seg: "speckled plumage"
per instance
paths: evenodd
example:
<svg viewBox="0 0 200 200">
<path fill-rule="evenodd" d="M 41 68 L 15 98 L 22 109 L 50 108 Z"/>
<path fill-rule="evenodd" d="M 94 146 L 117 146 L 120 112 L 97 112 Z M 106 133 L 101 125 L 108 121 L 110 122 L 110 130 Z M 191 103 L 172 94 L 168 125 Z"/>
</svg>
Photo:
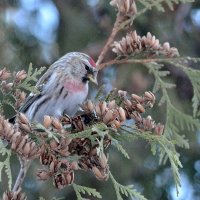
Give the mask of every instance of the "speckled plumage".
<svg viewBox="0 0 200 200">
<path fill-rule="evenodd" d="M 71 116 L 75 114 L 80 105 L 86 98 L 88 94 L 88 82 L 89 78 L 88 74 L 92 75 L 96 80 L 97 72 L 95 68 L 95 64 L 93 60 L 87 55 L 79 52 L 72 52 L 68 53 L 52 64 L 45 74 L 41 77 L 36 85 L 39 88 L 40 92 L 39 94 L 35 94 L 31 93 L 19 111 L 25 113 L 30 121 L 34 121 L 43 122 L 44 115 L 48 115 L 56 117 L 59 117 L 65 113 Z"/>
</svg>

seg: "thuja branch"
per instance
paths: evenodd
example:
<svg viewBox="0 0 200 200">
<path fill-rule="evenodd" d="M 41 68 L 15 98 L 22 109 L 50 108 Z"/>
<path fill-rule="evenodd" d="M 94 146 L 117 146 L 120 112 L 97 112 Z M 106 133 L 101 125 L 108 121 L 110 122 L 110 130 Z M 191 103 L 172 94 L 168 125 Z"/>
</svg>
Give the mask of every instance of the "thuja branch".
<svg viewBox="0 0 200 200">
<path fill-rule="evenodd" d="M 174 62 L 179 61 L 184 61 L 188 59 L 197 59 L 195 58 L 182 57 L 179 57 L 175 58 L 148 58 L 142 59 L 126 58 L 118 60 L 116 59 L 108 61 L 98 65 L 98 68 L 101 70 L 106 67 L 113 65 L 131 64 L 143 64 L 156 62 L 158 63 L 174 61 Z"/>
<path fill-rule="evenodd" d="M 113 27 L 112 31 L 107 41 L 100 54 L 96 63 L 98 65 L 102 62 L 106 54 L 110 47 L 110 46 L 114 40 L 114 39 L 116 35 L 120 29 L 119 24 L 121 20 L 121 17 L 118 12 L 116 20 Z"/>
<path fill-rule="evenodd" d="M 113 0 L 109 3 L 117 9 L 117 16 L 111 33 L 103 49 L 100 54 L 96 63 L 98 65 L 102 62 L 106 54 L 110 47 L 110 46 L 114 40 L 115 37 L 120 30 L 124 29 L 127 25 L 131 25 L 137 12 L 136 3 L 135 5 L 135 0 L 125 1 L 127 2 L 121 1 Z"/>
<path fill-rule="evenodd" d="M 21 187 L 27 172 L 30 166 L 31 161 L 29 160 L 23 160 L 20 158 L 19 157 L 20 161 L 20 170 L 17 177 L 16 181 L 12 190 L 12 192 L 17 192 Z"/>
</svg>

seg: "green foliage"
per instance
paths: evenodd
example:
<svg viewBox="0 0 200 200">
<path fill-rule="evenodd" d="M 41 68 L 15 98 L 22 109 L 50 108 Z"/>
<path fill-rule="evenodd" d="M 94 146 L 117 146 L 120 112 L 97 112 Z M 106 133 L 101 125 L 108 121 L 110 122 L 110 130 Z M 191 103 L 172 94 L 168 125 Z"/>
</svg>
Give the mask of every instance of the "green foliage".
<svg viewBox="0 0 200 200">
<path fill-rule="evenodd" d="M 200 61 L 200 59 L 196 58 L 185 58 L 184 61 L 186 61 L 184 62 L 175 62 L 173 61 L 167 62 L 183 70 L 186 74 L 190 80 L 193 87 L 193 96 L 192 100 L 193 104 L 193 117 L 199 117 L 200 115 L 200 77 L 200 71 L 189 67 L 185 65 L 185 63 L 186 62 L 189 62 L 187 61 L 193 62 L 195 63 Z"/>
<path fill-rule="evenodd" d="M 114 136 L 113 132 L 104 124 L 94 124 L 81 132 L 70 134 L 66 137 L 75 138 L 87 138 L 91 140 L 92 144 L 97 144 L 97 151 L 99 156 L 103 151 L 103 140 L 105 136 L 108 136 L 114 146 L 128 159 L 130 159 L 129 155 L 121 144 L 120 141 L 126 137 L 131 141 L 140 138 L 146 141 L 150 144 L 152 154 L 159 156 L 159 164 L 165 164 L 169 161 L 170 163 L 178 195 L 178 190 L 181 184 L 179 170 L 182 166 L 180 161 L 178 152 L 176 150 L 176 146 L 180 147 L 189 148 L 189 144 L 182 132 L 186 127 L 188 131 L 194 131 L 200 128 L 199 120 L 194 118 L 200 116 L 200 71 L 188 67 L 181 61 L 186 61 L 190 60 L 195 61 L 199 61 L 198 59 L 182 58 L 175 59 L 169 58 L 157 60 L 159 62 L 172 64 L 172 65 L 181 69 L 187 74 L 193 86 L 194 95 L 192 100 L 193 104 L 193 117 L 188 114 L 186 114 L 177 108 L 172 102 L 168 90 L 175 87 L 175 85 L 165 80 L 170 74 L 170 72 L 164 69 L 164 64 L 162 64 L 155 62 L 144 64 L 148 69 L 150 74 L 154 75 L 155 81 L 153 91 L 162 93 L 159 103 L 159 105 L 166 104 L 166 122 L 164 135 L 160 136 L 154 134 L 150 132 L 146 132 L 138 130 L 134 127 L 124 126 L 120 130 L 129 134 L 117 134 Z M 3 105 L 7 104 L 8 105 L 15 109 L 13 99 L 15 99 L 14 92 L 17 89 L 23 89 L 32 92 L 37 93 L 39 88 L 35 88 L 34 84 L 37 80 L 39 75 L 44 71 L 44 67 L 33 69 L 32 64 L 30 64 L 27 76 L 27 78 L 16 86 L 14 85 L 13 90 L 7 94 L 2 91 L 3 95 L 3 99 L 0 103 L 0 111 L 3 111 Z M 140 9 L 136 15 L 131 20 L 136 17 L 153 8 L 163 12 L 167 6 L 173 11 L 173 5 L 180 3 L 193 2 L 193 0 L 139 0 L 135 2 L 141 5 Z M 132 185 L 125 186 L 118 183 L 109 171 L 109 175 L 115 189 L 117 200 L 124 200 L 123 196 L 135 198 L 139 200 L 145 200 L 147 199 L 135 190 Z M 6 157 L 4 161 L 0 162 L 0 182 L 2 179 L 2 174 L 4 169 L 8 177 L 8 182 L 9 188 L 11 191 L 12 181 L 10 163 L 11 151 L 5 148 L 2 141 L 0 139 L 0 154 Z M 101 194 L 94 189 L 73 183 L 72 186 L 76 194 L 78 200 L 82 200 L 86 199 L 81 195 L 88 195 L 99 198 L 102 198 Z M 48 131 L 45 127 L 38 123 L 35 128 L 45 131 L 48 135 L 50 139 L 54 139 L 59 142 L 59 136 L 55 133 Z M 103 88 L 101 88 L 94 99 L 99 100 Z M 80 159 L 76 156 L 72 156 L 68 159 L 74 161 Z M 105 98 L 106 101 L 111 99 L 112 94 L 110 93 Z M 41 196 L 39 200 L 45 200 Z M 123 25 L 127 24 L 128 19 Z M 122 30 L 125 26 L 121 26 Z"/>
<path fill-rule="evenodd" d="M 34 83 L 38 80 L 38 76 L 42 74 L 43 71 L 44 73 L 45 67 L 42 67 L 38 69 L 36 67 L 34 71 L 32 64 L 33 63 L 30 63 L 27 75 L 27 77 L 23 82 L 18 85 L 18 88 L 21 88 L 31 92 L 36 93 L 38 92 L 38 88 L 35 87 L 33 83 Z"/>
<path fill-rule="evenodd" d="M 186 148 L 189 148 L 188 140 L 186 139 L 184 135 L 180 135 L 182 130 L 184 130 L 186 127 L 188 131 L 194 131 L 200 128 L 200 124 L 198 120 L 189 115 L 184 113 L 173 105 L 168 92 L 168 88 L 169 89 L 175 86 L 174 85 L 165 81 L 165 78 L 169 75 L 168 71 L 163 70 L 164 65 L 156 63 L 150 63 L 145 65 L 149 70 L 149 71 L 155 78 L 155 82 L 153 91 L 156 92 L 161 91 L 162 93 L 159 105 L 166 103 L 166 112 L 165 137 L 155 138 L 158 139 L 156 143 L 155 139 L 154 142 L 150 142 L 152 151 L 155 155 L 157 147 L 156 144 L 159 143 L 161 147 L 159 151 L 160 163 L 166 163 L 167 159 L 171 160 L 170 161 L 176 186 L 178 193 L 178 186 L 180 186 L 180 176 L 177 168 L 182 166 L 179 160 L 179 156 L 175 149 L 175 145 Z M 165 63 L 169 63 L 183 70 L 188 76 L 192 83 L 194 92 L 193 101 L 193 115 L 194 117 L 198 115 L 199 104 L 200 100 L 200 83 L 199 79 L 200 73 L 198 70 L 192 69 L 187 67 L 182 64 L 182 57 L 179 62 L 171 61 L 165 61 Z M 143 133 L 144 139 L 148 139 L 149 135 L 151 137 L 148 133 L 147 135 Z M 187 60 L 187 58 L 184 59 Z"/>
<path fill-rule="evenodd" d="M 43 126 L 42 124 L 38 123 L 36 125 L 35 123 L 35 128 L 45 132 L 48 133 L 48 137 L 49 139 L 53 139 L 58 142 L 59 142 L 60 135 L 58 135 L 58 134 L 51 131 L 50 131 Z"/>
<path fill-rule="evenodd" d="M 9 105 L 11 108 L 15 110 L 14 101 L 12 100 L 15 100 L 15 97 L 12 91 L 8 92 L 5 92 L 0 85 L 0 93 L 1 91 L 0 98 L 1 98 L 0 103 L 0 113 L 2 113 L 3 115 L 4 111 L 4 107 L 5 105 Z"/>
<path fill-rule="evenodd" d="M 0 91 L 2 94 L 1 100 L 0 103 L 0 113 L 4 114 L 4 107 L 5 105 L 9 105 L 14 111 L 15 109 L 15 104 L 16 100 L 15 93 L 17 89 L 22 90 L 20 89 L 36 93 L 38 92 L 38 88 L 37 88 L 34 86 L 36 81 L 38 80 L 38 76 L 42 74 L 42 73 L 45 69 L 45 67 L 42 67 L 38 69 L 37 68 L 33 69 L 32 64 L 30 64 L 29 67 L 26 79 L 21 82 L 16 84 L 14 80 L 13 81 L 13 86 L 11 90 L 9 92 L 5 92 L 0 85 Z"/>
<path fill-rule="evenodd" d="M 155 8 L 159 11 L 164 12 L 167 7 L 171 10 L 174 10 L 174 4 L 186 3 L 190 3 L 195 1 L 193 0 L 138 0 L 137 2 L 136 0 L 137 7 L 142 7 L 138 10 L 137 14 L 131 17 L 124 22 L 120 24 L 120 29 L 124 29 L 128 23 L 132 25 L 134 19 L 138 17 L 146 12 L 151 9 Z"/>
<path fill-rule="evenodd" d="M 154 63 L 150 63 L 145 65 L 149 70 L 150 73 L 155 77 L 154 92 L 156 92 L 159 90 L 162 92 L 161 99 L 159 104 L 162 105 L 165 101 L 166 105 L 166 116 L 165 133 L 166 137 L 172 140 L 176 141 L 176 145 L 187 148 L 189 147 L 188 141 L 183 134 L 183 136 L 180 135 L 180 131 L 186 128 L 190 131 L 193 131 L 200 126 L 198 120 L 191 117 L 191 116 L 184 113 L 180 110 L 177 109 L 172 103 L 170 97 L 168 93 L 168 89 L 173 87 L 174 85 L 170 84 L 165 81 L 165 77 L 169 74 L 165 71 L 161 71 L 164 65 L 162 64 Z"/>
<path fill-rule="evenodd" d="M 130 197 L 128 196 L 136 198 L 138 200 L 147 200 L 146 198 L 136 191 L 133 187 L 133 185 L 124 186 L 117 182 L 111 173 L 110 171 L 109 175 L 112 182 L 113 183 L 117 198 L 117 200 L 121 200 L 125 199 L 121 196 L 124 195 L 127 197 Z"/>
<path fill-rule="evenodd" d="M 174 8 L 174 4 L 185 3 L 194 2 L 194 0 L 137 0 L 145 7 L 140 11 L 139 11 L 138 15 L 142 14 L 148 10 L 150 10 L 154 7 L 159 11 L 160 11 L 164 12 L 165 10 L 165 5 L 166 5 L 171 9 L 169 10 L 173 10 Z"/>
<path fill-rule="evenodd" d="M 11 190 L 12 184 L 12 174 L 10 166 L 11 151 L 10 149 L 6 149 L 4 143 L 3 145 L 3 141 L 1 139 L 0 141 L 0 154 L 4 157 L 5 155 L 5 159 L 4 161 L 0 161 L 0 182 L 2 182 L 2 178 L 3 170 L 4 170 L 8 178 L 8 186 L 9 190 Z"/>
<path fill-rule="evenodd" d="M 77 200 L 87 200 L 81 196 L 81 193 L 85 195 L 86 194 L 90 195 L 91 197 L 91 195 L 100 199 L 102 198 L 102 197 L 99 192 L 96 191 L 96 189 L 91 188 L 75 184 L 74 182 L 72 185 L 77 197 Z"/>
<path fill-rule="evenodd" d="M 159 158 L 159 164 L 166 164 L 167 160 L 169 160 L 171 165 L 172 170 L 175 183 L 177 190 L 177 195 L 178 193 L 178 188 L 180 185 L 180 179 L 179 168 L 183 166 L 182 165 L 179 159 L 179 155 L 176 150 L 174 142 L 168 139 L 165 135 L 161 136 L 156 135 L 152 134 L 149 132 L 143 132 L 135 130 L 132 127 L 126 126 L 123 129 L 122 127 L 123 131 L 124 131 L 132 135 L 136 136 L 145 140 L 151 145 L 151 150 L 153 154 L 154 155 L 158 154 Z"/>
<path fill-rule="evenodd" d="M 118 142 L 120 141 L 118 141 L 113 138 L 112 139 L 112 144 L 116 147 L 118 151 L 122 153 L 122 156 L 123 154 L 125 158 L 130 159 L 129 155 L 128 154 L 121 144 Z"/>
</svg>

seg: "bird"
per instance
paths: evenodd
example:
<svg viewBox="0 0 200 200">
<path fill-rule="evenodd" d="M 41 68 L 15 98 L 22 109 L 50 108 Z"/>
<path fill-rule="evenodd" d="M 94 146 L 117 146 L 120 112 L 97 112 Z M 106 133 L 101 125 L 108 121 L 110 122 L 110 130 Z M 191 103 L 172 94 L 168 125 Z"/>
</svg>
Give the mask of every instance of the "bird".
<svg viewBox="0 0 200 200">
<path fill-rule="evenodd" d="M 78 52 L 71 52 L 66 54 L 52 64 L 49 68 L 38 81 L 36 84 L 36 88 L 40 91 L 37 93 L 31 93 L 27 98 L 24 103 L 19 110 L 19 112 L 24 113 L 28 120 L 32 122 L 36 122 L 43 123 L 44 116 L 47 115 L 58 118 L 65 114 L 69 116 L 74 116 L 75 114 L 87 97 L 89 88 L 88 82 L 90 81 L 98 85 L 97 78 L 98 71 L 95 62 L 90 56 L 84 53 Z"/>
</svg>

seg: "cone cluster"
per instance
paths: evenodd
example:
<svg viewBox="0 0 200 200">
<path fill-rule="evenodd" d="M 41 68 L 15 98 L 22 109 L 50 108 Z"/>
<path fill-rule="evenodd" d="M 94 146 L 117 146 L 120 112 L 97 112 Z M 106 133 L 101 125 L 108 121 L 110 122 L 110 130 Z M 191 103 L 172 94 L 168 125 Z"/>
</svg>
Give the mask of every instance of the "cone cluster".
<svg viewBox="0 0 200 200">
<path fill-rule="evenodd" d="M 111 50 L 119 56 L 128 56 L 132 55 L 132 56 L 143 53 L 143 54 L 147 54 L 149 56 L 155 56 L 162 55 L 168 57 L 172 57 L 179 56 L 179 54 L 177 48 L 173 47 L 170 47 L 170 43 L 166 42 L 162 45 L 160 43 L 158 39 L 149 32 L 148 31 L 147 35 L 142 37 L 137 34 L 136 31 L 131 31 L 133 32 L 127 33 L 126 37 L 124 37 L 119 41 L 115 41 L 112 46 L 113 46 L 113 49 Z"/>
<path fill-rule="evenodd" d="M 98 154 L 97 150 L 99 146 L 98 140 L 92 143 L 92 142 L 90 139 L 86 138 L 75 138 L 77 139 L 73 139 L 69 146 L 69 150 L 71 154 L 72 155 L 76 155 L 80 156 L 80 158 L 78 164 L 81 169 L 86 170 L 84 171 L 90 170 L 94 173 L 95 177 L 100 180 L 107 180 L 108 176 L 108 160 L 104 153 Z M 111 143 L 111 142 L 108 138 L 104 138 L 103 145 L 104 143 L 104 151 Z M 92 134 L 96 134 L 94 131 Z"/>
<path fill-rule="evenodd" d="M 43 181 L 47 180 L 51 177 L 53 177 L 53 182 L 55 186 L 56 187 L 60 189 L 74 182 L 74 170 L 78 169 L 77 168 L 77 163 L 75 162 L 70 163 L 69 161 L 65 159 L 59 160 L 55 158 L 54 158 L 51 160 L 48 161 L 50 162 L 44 163 L 49 165 L 49 170 L 39 170 L 37 174 L 38 179 Z"/>
<path fill-rule="evenodd" d="M 109 102 L 103 101 L 99 102 L 95 104 L 91 101 L 89 100 L 83 104 L 82 109 L 87 113 L 95 113 L 96 119 L 97 121 L 102 122 L 108 126 L 112 127 L 114 129 L 119 129 L 125 120 L 130 119 L 134 119 L 136 123 L 135 123 L 137 128 L 141 130 L 150 131 L 152 131 L 159 135 L 162 135 L 164 130 L 164 126 L 160 124 L 157 125 L 152 119 L 149 115 L 146 119 L 141 116 L 141 114 L 145 113 L 146 109 L 151 108 L 152 108 L 155 102 L 155 98 L 154 94 L 149 91 L 148 92 L 146 91 L 143 96 L 139 96 L 135 94 L 133 94 L 129 97 L 127 96 L 127 92 L 125 91 L 120 91 L 122 90 L 118 91 L 118 97 L 120 100 L 120 107 L 115 100 L 107 101 Z"/>
<path fill-rule="evenodd" d="M 28 135 L 23 133 L 20 129 L 16 128 L 1 116 L 0 117 L 0 135 L 1 139 L 3 139 L 7 140 L 10 145 L 12 150 L 16 152 L 22 159 L 34 159 L 39 156 L 41 152 L 40 148 L 38 148 L 34 141 L 31 140 Z"/>
<path fill-rule="evenodd" d="M 3 96 L 5 93 L 5 95 L 9 94 L 11 96 L 15 99 L 15 103 L 12 103 L 15 105 L 12 105 L 11 100 L 10 102 L 9 100 L 10 106 L 11 104 L 14 109 L 18 110 L 20 106 L 24 103 L 26 97 L 26 93 L 25 92 L 20 90 L 21 89 L 17 89 L 18 85 L 27 77 L 27 73 L 23 70 L 19 71 L 16 73 L 11 74 L 5 67 L 4 69 L 0 70 L 0 78 L 1 83 L 0 85 L 2 93 L 3 91 Z M 13 81 L 11 82 L 9 82 L 9 78 L 12 76 Z"/>
<path fill-rule="evenodd" d="M 114 132 L 118 130 L 127 119 L 135 119 L 135 126 L 142 131 L 151 131 L 158 135 L 162 135 L 164 130 L 164 126 L 160 124 L 155 123 L 150 116 L 143 118 L 142 115 L 148 108 L 152 108 L 155 102 L 155 95 L 147 90 L 141 97 L 135 94 L 128 95 L 126 91 L 118 90 L 113 90 L 107 97 L 105 101 L 92 102 L 91 100 L 86 101 L 82 106 L 83 114 L 72 117 L 66 115 L 59 119 L 48 116 L 44 116 L 43 127 L 39 129 L 28 121 L 27 117 L 22 113 L 17 114 L 15 126 L 11 124 L 1 116 L 0 118 L 0 137 L 7 140 L 10 145 L 12 150 L 16 152 L 22 159 L 33 159 L 39 157 L 41 164 L 45 166 L 45 168 L 38 171 L 37 176 L 39 180 L 47 180 L 51 177 L 56 188 L 62 188 L 73 183 L 75 171 L 80 170 L 91 171 L 98 180 L 107 180 L 109 172 L 108 157 L 105 152 L 112 142 L 108 134 L 105 134 L 103 138 L 94 130 L 91 130 L 90 137 L 79 137 L 73 138 L 72 135 L 86 130 L 95 124 L 101 123 L 105 124 L 108 128 Z M 76 160 L 70 161 L 69 157 L 76 157 Z M 35 142 L 31 137 L 37 141 L 37 145 Z"/>
<path fill-rule="evenodd" d="M 64 137 L 59 138 L 59 142 L 53 139 L 49 142 L 44 144 L 43 150 L 45 149 L 40 156 L 40 161 L 42 165 L 45 165 L 50 169 L 46 170 L 40 170 L 37 175 L 40 180 L 46 180 L 52 177 L 55 187 L 61 188 L 72 183 L 74 180 L 74 170 L 82 169 L 83 170 L 88 171 L 88 170 L 92 171 L 96 178 L 100 180 L 106 180 L 108 177 L 108 169 L 107 158 L 104 153 L 97 154 L 97 149 L 99 145 L 98 141 L 96 140 L 92 142 L 89 138 L 79 138 L 71 139 L 68 135 L 84 130 L 89 125 L 85 120 L 86 117 L 92 119 L 92 115 L 88 114 L 86 115 L 78 116 L 71 118 L 68 116 L 63 116 L 60 121 L 63 130 L 66 125 L 71 125 L 72 133 L 66 132 Z M 70 163 L 69 161 L 67 165 L 68 167 L 66 171 L 63 171 L 62 167 L 63 165 L 63 157 L 67 157 L 69 156 L 77 156 L 78 158 L 77 162 Z M 52 127 L 53 118 L 45 115 L 44 122 L 44 126 L 50 130 Z M 111 144 L 110 140 L 106 136 L 104 139 L 104 150 Z M 95 131 L 90 134 L 97 138 L 99 136 Z M 56 127 L 60 130 L 60 125 Z M 62 136 L 64 136 L 63 131 L 61 131 Z M 54 131 L 56 131 L 55 128 L 54 126 Z M 67 163 L 66 159 L 65 164 Z"/>
<path fill-rule="evenodd" d="M 3 197 L 2 200 L 27 200 L 27 196 L 26 198 L 25 193 L 22 193 L 20 188 L 19 190 L 15 192 L 7 191 L 3 193 Z"/>
</svg>

